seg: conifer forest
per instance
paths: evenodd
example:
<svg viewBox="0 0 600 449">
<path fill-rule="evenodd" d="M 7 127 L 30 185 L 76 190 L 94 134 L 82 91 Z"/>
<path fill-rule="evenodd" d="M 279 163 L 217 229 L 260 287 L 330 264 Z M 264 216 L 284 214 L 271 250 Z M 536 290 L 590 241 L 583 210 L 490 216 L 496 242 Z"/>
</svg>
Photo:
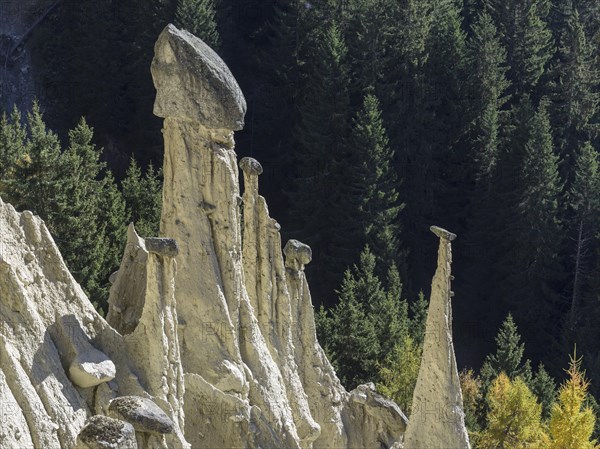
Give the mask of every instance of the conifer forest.
<svg viewBox="0 0 600 449">
<path fill-rule="evenodd" d="M 346 389 L 370 381 L 408 413 L 417 376 L 437 244 L 428 227 L 436 224 L 459 235 L 453 245 L 453 332 L 469 433 L 475 449 L 510 448 L 594 449 L 600 434 L 600 237 L 600 2 L 590 0 L 60 0 L 28 37 L 37 94 L 34 103 L 11 104 L 3 97 L 0 125 L 0 196 L 20 210 L 32 210 L 46 221 L 68 266 L 101 313 L 106 311 L 110 275 L 118 268 L 126 238 L 126 225 L 134 221 L 140 235 L 158 235 L 162 182 L 162 121 L 151 113 L 155 95 L 149 68 L 158 34 L 170 22 L 197 35 L 218 52 L 238 80 L 249 104 L 244 130 L 236 133 L 236 153 L 258 159 L 264 167 L 260 188 L 285 238 L 299 239 L 313 249 L 313 262 L 305 268 L 316 307 L 318 337 Z"/>
</svg>

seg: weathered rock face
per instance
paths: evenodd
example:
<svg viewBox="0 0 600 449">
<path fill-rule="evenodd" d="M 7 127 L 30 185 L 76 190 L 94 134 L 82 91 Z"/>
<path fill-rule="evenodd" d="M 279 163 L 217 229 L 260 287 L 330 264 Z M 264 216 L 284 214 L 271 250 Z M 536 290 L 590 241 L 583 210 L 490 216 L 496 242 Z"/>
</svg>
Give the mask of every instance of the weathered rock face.
<svg viewBox="0 0 600 449">
<path fill-rule="evenodd" d="M 71 276 L 43 222 L 29 212 L 17 213 L 11 206 L 0 201 L 0 447 L 26 449 L 112 448 L 116 449 L 263 448 L 399 448 L 408 422 L 397 405 L 377 394 L 371 383 L 346 392 L 317 341 L 312 303 L 304 268 L 312 259 L 310 247 L 292 239 L 282 248 L 279 224 L 271 218 L 264 198 L 259 195 L 260 162 L 248 157 L 238 163 L 244 177 L 244 194 L 240 195 L 233 131 L 243 126 L 245 99 L 223 61 L 197 38 L 168 25 L 156 44 L 152 73 L 158 91 L 155 112 L 164 117 L 165 161 L 161 237 L 140 238 L 132 225 L 120 268 L 113 275 L 106 321 L 95 310 Z M 468 448 L 462 417 L 461 400 L 451 339 L 449 294 L 450 234 L 437 229 L 442 240 L 427 329 L 424 358 L 412 409 L 419 410 L 423 402 L 436 400 L 447 405 L 457 419 L 455 425 L 419 421 L 416 411 L 409 425 L 406 447 L 415 449 Z M 441 347 L 431 338 L 442 334 Z"/>
<path fill-rule="evenodd" d="M 235 81 L 220 59 L 194 36 L 168 25 L 157 41 L 151 72 L 158 92 L 154 112 L 164 118 L 165 159 L 163 171 L 165 175 L 161 233 L 178 241 L 180 245 L 176 291 L 182 358 L 185 375 L 186 438 L 196 447 L 224 448 L 229 447 L 348 447 L 355 444 L 365 447 L 379 447 L 381 442 L 392 443 L 401 439 L 405 418 L 396 406 L 384 402 L 355 403 L 341 385 L 316 339 L 313 309 L 303 269 L 310 260 L 310 248 L 296 241 L 288 242 L 284 264 L 279 226 L 269 215 L 265 199 L 258 194 L 258 178 L 263 169 L 255 159 L 245 158 L 239 162 L 244 178 L 244 194 L 241 198 L 232 134 L 243 122 L 245 103 Z"/>
<path fill-rule="evenodd" d="M 130 228 L 130 239 L 120 273 L 131 274 L 132 297 L 142 297 L 135 304 L 142 308 L 134 331 L 127 336 L 116 331 L 99 315 L 69 272 L 42 220 L 28 212 L 17 213 L 12 206 L 0 202 L 0 447 L 24 449 L 90 447 L 141 448 L 189 448 L 182 434 L 183 416 L 180 412 L 183 393 L 183 379 L 178 353 L 175 311 L 173 291 L 174 260 L 143 251 L 143 242 Z M 110 399 L 128 394 L 140 395 L 153 400 L 175 423 L 174 434 L 144 440 L 134 447 L 126 431 L 121 438 L 105 440 L 104 436 L 113 434 L 110 425 L 106 428 L 108 433 L 96 432 L 99 439 L 93 441 L 90 427 L 76 440 L 88 418 L 96 414 L 107 415 Z M 126 282 L 117 280 L 113 291 Z M 133 252 L 142 256 L 132 258 Z M 136 294 L 140 289 L 145 295 Z"/>
<path fill-rule="evenodd" d="M 437 269 L 432 282 L 431 298 L 426 325 L 423 353 L 417 382 L 413 396 L 412 411 L 410 422 L 406 431 L 404 449 L 470 449 L 469 440 L 464 421 L 463 403 L 452 338 L 452 319 L 451 298 L 453 294 L 450 289 L 452 256 L 451 243 L 457 236 L 445 230 L 434 226 L 430 229 L 440 238 Z"/>
<path fill-rule="evenodd" d="M 169 25 L 167 33 L 162 33 L 155 47 L 155 57 L 152 64 L 153 79 L 158 92 L 153 110 L 157 116 L 165 118 L 170 117 L 202 123 L 206 128 L 215 129 L 240 130 L 243 126 L 246 109 L 245 99 L 235 79 L 223 61 L 211 48 L 188 32 Z M 183 60 L 186 65 L 182 65 Z"/>
<path fill-rule="evenodd" d="M 128 230 L 128 239 L 121 265 L 110 291 L 108 321 L 123 337 L 123 348 L 128 357 L 128 364 L 135 374 L 131 376 L 131 385 L 117 396 L 136 395 L 141 403 L 151 400 L 158 405 L 173 422 L 171 430 L 164 435 L 145 436 L 145 442 L 138 438 L 138 446 L 147 447 L 185 448 L 189 446 L 183 435 L 184 424 L 183 401 L 184 391 L 183 370 L 180 357 L 177 330 L 177 317 L 174 280 L 177 268 L 174 258 L 178 252 L 177 243 L 171 239 L 140 238 L 131 224 Z M 115 395 L 105 395 L 99 411 L 111 415 L 121 398 L 113 399 Z M 142 430 L 135 423 L 131 422 L 137 430 Z M 132 403 L 133 398 L 125 403 Z"/>
</svg>

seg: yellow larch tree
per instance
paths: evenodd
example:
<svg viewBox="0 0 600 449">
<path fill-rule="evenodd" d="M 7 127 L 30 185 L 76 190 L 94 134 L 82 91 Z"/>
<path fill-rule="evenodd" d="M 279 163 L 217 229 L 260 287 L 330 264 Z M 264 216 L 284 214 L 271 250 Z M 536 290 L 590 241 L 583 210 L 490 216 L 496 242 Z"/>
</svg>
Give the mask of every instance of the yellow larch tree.
<svg viewBox="0 0 600 449">
<path fill-rule="evenodd" d="M 506 374 L 502 373 L 493 381 L 488 394 L 489 412 L 487 416 L 487 427 L 476 435 L 475 442 L 477 448 L 484 449 L 546 449 L 547 437 L 544 431 L 541 418 L 541 406 L 537 401 L 535 396 L 520 377 L 511 381 Z"/>
<path fill-rule="evenodd" d="M 581 370 L 581 358 L 577 359 L 576 352 L 570 359 L 570 365 L 567 373 L 569 377 L 560 388 L 557 402 L 553 404 L 549 424 L 549 434 L 550 438 L 548 449 L 599 449 L 600 445 L 592 437 L 596 419 L 593 410 L 585 405 L 589 383 L 585 377 L 585 372 Z"/>
</svg>

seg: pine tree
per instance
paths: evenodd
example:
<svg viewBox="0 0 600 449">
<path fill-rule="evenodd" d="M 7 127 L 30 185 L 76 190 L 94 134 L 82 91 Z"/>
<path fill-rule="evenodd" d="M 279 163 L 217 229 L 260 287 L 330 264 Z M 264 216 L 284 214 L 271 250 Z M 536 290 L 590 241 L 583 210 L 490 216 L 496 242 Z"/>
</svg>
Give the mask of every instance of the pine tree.
<svg viewBox="0 0 600 449">
<path fill-rule="evenodd" d="M 376 258 L 367 245 L 360 255 L 360 263 L 353 267 L 353 292 L 364 308 L 368 320 L 372 322 L 378 344 L 375 356 L 375 361 L 382 360 L 392 349 L 395 343 L 399 341 L 402 326 L 401 319 L 403 310 L 401 298 L 388 295 L 384 289 L 376 273 Z M 336 332 L 344 332 L 340 326 Z"/>
<path fill-rule="evenodd" d="M 351 94 L 352 104 L 358 106 L 366 94 L 381 94 L 384 87 L 384 79 L 389 61 L 388 49 L 398 44 L 394 40 L 398 38 L 400 30 L 406 32 L 407 28 L 399 29 L 398 18 L 401 14 L 398 7 L 398 2 L 391 0 L 374 0 L 370 1 L 356 0 L 349 0 L 347 6 L 346 33 L 349 53 L 351 80 Z M 404 12 L 409 16 L 411 7 L 417 2 L 407 2 L 407 8 Z"/>
<path fill-rule="evenodd" d="M 526 97 L 512 113 L 512 129 L 503 145 L 494 195 L 497 206 L 496 226 L 491 234 L 497 243 L 498 255 L 493 266 L 494 288 L 491 294 L 492 300 L 510 307 L 527 331 L 526 339 L 531 342 L 533 351 L 539 351 L 550 342 L 556 342 L 557 333 L 554 327 L 558 319 L 560 301 L 558 284 L 562 275 L 558 257 L 563 238 L 559 204 L 562 184 L 558 174 L 558 157 L 554 152 L 547 108 L 542 104 L 537 110 Z"/>
<path fill-rule="evenodd" d="M 571 222 L 569 229 L 573 235 L 574 247 L 570 252 L 573 259 L 572 267 L 573 273 L 573 280 L 569 314 L 569 334 L 573 332 L 586 305 L 585 299 L 589 294 L 591 268 L 595 265 L 593 260 L 590 260 L 596 241 L 594 234 L 600 215 L 600 174 L 597 152 L 588 141 L 579 151 L 575 165 L 575 177 L 568 194 Z"/>
<path fill-rule="evenodd" d="M 514 100 L 519 100 L 524 94 L 533 94 L 540 90 L 540 82 L 553 53 L 552 42 L 552 35 L 548 27 L 547 22 L 549 11 L 549 4 L 547 0 L 485 0 L 484 4 L 496 23 L 506 49 L 509 69 L 509 78 L 512 84 L 509 92 L 514 95 Z"/>
<path fill-rule="evenodd" d="M 126 206 L 122 195 L 111 172 L 108 172 L 105 177 L 101 192 L 102 192 L 100 204 L 99 220 L 105 225 L 105 260 L 99 278 L 103 281 L 101 285 L 101 292 L 98 299 L 95 303 L 96 308 L 103 312 L 107 312 L 107 307 L 108 293 L 110 286 L 108 279 L 111 274 L 119 268 L 126 242 L 127 220 Z"/>
<path fill-rule="evenodd" d="M 330 312 L 320 311 L 316 319 L 319 338 L 335 366 L 338 374 L 346 386 L 354 387 L 360 383 L 378 380 L 379 370 L 386 367 L 392 369 L 386 375 L 395 376 L 392 366 L 398 362 L 395 358 L 389 358 L 393 351 L 407 342 L 409 325 L 407 302 L 401 298 L 401 284 L 397 270 L 392 266 L 389 271 L 386 290 L 375 273 L 376 259 L 367 246 L 361 254 L 359 264 L 346 271 L 339 294 L 339 302 Z M 411 344 L 404 349 L 411 349 L 414 342 L 411 338 Z"/>
<path fill-rule="evenodd" d="M 541 362 L 536 373 L 530 384 L 530 387 L 532 391 L 537 397 L 542 407 L 542 418 L 545 420 L 549 418 L 552 406 L 556 398 L 556 386 L 554 381 L 545 369 Z"/>
<path fill-rule="evenodd" d="M 467 108 L 470 121 L 465 138 L 467 147 L 465 152 L 470 156 L 469 172 L 461 188 L 469 201 L 465 220 L 467 229 L 461 239 L 468 250 L 464 252 L 466 261 L 463 285 L 456 286 L 458 296 L 478 299 L 471 301 L 468 311 L 471 317 L 485 321 L 494 321 L 498 319 L 495 309 L 488 307 L 485 298 L 489 298 L 491 294 L 489 280 L 493 278 L 493 264 L 500 256 L 496 251 L 497 245 L 489 245 L 489 239 L 497 226 L 497 211 L 499 207 L 496 201 L 498 174 L 498 165 L 504 129 L 508 120 L 507 102 L 509 98 L 507 91 L 510 84 L 506 77 L 506 51 L 501 42 L 499 34 L 489 14 L 481 13 L 476 18 L 467 47 L 467 66 L 471 69 L 467 73 L 467 90 L 470 99 Z"/>
<path fill-rule="evenodd" d="M 8 181 L 13 179 L 15 167 L 18 161 L 23 161 L 23 157 L 26 152 L 26 139 L 27 135 L 26 130 L 21 124 L 21 114 L 15 105 L 9 118 L 4 112 L 0 121 L 0 195 L 4 196 Z M 7 196 L 3 199 L 11 201 Z"/>
<path fill-rule="evenodd" d="M 357 281 L 351 271 L 346 270 L 339 295 L 339 302 L 331 313 L 330 335 L 325 338 L 325 347 L 330 349 L 329 357 L 336 369 L 336 372 L 346 389 L 352 389 L 360 384 L 373 381 L 375 377 L 377 366 L 377 357 L 380 351 L 374 322 L 369 318 L 366 305 L 361 302 L 361 298 L 357 292 Z"/>
<path fill-rule="evenodd" d="M 132 158 L 125 178 L 122 182 L 122 190 L 127 212 L 127 220 L 134 223 L 138 234 L 148 237 L 153 236 L 157 236 L 159 232 L 160 219 L 162 200 L 162 184 L 159 178 L 160 174 L 156 172 L 151 163 L 143 176 L 140 168 L 134 158 Z"/>
<path fill-rule="evenodd" d="M 294 219 L 297 234 L 314 249 L 314 260 L 306 273 L 320 273 L 313 287 L 319 296 L 329 298 L 339 280 L 340 273 L 355 260 L 359 251 L 353 243 L 356 231 L 352 208 L 346 208 L 354 179 L 347 179 L 343 171 L 347 154 L 349 92 L 348 72 L 346 60 L 347 51 L 341 31 L 336 23 L 331 23 L 326 30 L 315 30 L 319 37 L 307 70 L 309 81 L 299 105 L 299 119 L 294 133 L 296 180 L 295 191 L 290 194 L 294 206 Z"/>
<path fill-rule="evenodd" d="M 473 121 L 470 129 L 475 167 L 474 171 L 476 180 L 480 182 L 479 186 L 483 188 L 490 180 L 497 162 L 502 110 L 508 99 L 506 91 L 510 84 L 505 75 L 507 70 L 506 59 L 506 51 L 502 45 L 496 28 L 489 14 L 483 13 L 478 16 L 477 21 L 473 26 L 472 35 L 468 43 L 468 65 L 471 69 L 469 73 L 469 89 L 472 100 L 471 104 Z"/>
<path fill-rule="evenodd" d="M 550 442 L 546 447 L 550 449 L 596 449 L 600 447 L 596 440 L 592 439 L 596 418 L 592 409 L 584 405 L 586 400 L 589 383 L 581 369 L 581 359 L 577 359 L 576 355 L 572 355 L 567 373 L 569 377 L 560 388 L 558 396 L 558 402 L 553 405 L 549 425 Z"/>
<path fill-rule="evenodd" d="M 92 143 L 93 131 L 82 118 L 77 126 L 69 132 L 69 146 L 60 157 L 58 171 L 62 181 L 59 189 L 55 192 L 56 212 L 50 222 L 51 231 L 69 269 L 73 275 L 82 285 L 92 301 L 102 300 L 103 293 L 100 286 L 105 280 L 100 277 L 105 262 L 104 225 L 99 221 L 100 201 L 99 193 L 103 186 L 102 176 L 106 164 L 100 161 L 101 150 Z"/>
<path fill-rule="evenodd" d="M 48 223 L 51 233 L 53 220 L 57 214 L 56 203 L 57 193 L 63 180 L 59 168 L 59 161 L 61 153 L 60 143 L 57 135 L 46 127 L 39 104 L 35 101 L 31 112 L 27 114 L 27 123 L 28 141 L 26 146 L 27 150 L 16 164 L 13 179 L 8 182 L 7 189 L 7 196 L 12 200 L 15 207 L 20 210 L 30 209 Z"/>
<path fill-rule="evenodd" d="M 359 220 L 364 228 L 361 233 L 364 240 L 372 249 L 377 258 L 379 267 L 377 271 L 380 276 L 385 272 L 385 268 L 404 261 L 399 260 L 399 241 L 398 237 L 400 230 L 398 214 L 405 207 L 400 202 L 396 187 L 398 183 L 392 166 L 393 152 L 389 147 L 389 143 L 382 120 L 379 103 L 376 97 L 368 94 L 364 99 L 362 108 L 354 120 L 349 144 L 351 151 L 355 152 L 358 165 L 355 176 L 360 179 L 359 186 L 361 193 L 355 217 Z"/>
<path fill-rule="evenodd" d="M 466 77 L 466 36 L 462 28 L 462 0 L 434 0 L 431 29 L 427 44 L 429 56 L 424 69 L 427 97 L 425 101 L 426 117 L 424 129 L 427 133 L 426 141 L 432 156 L 432 172 L 427 182 L 434 182 L 436 190 L 434 197 L 436 222 L 456 232 L 461 232 L 469 199 L 462 193 L 460 186 L 464 185 L 470 177 L 465 158 L 470 149 L 469 145 L 465 142 L 469 118 L 463 111 L 468 109 L 468 96 L 464 81 Z M 427 227 L 421 229 L 426 232 Z"/>
<path fill-rule="evenodd" d="M 523 358 L 525 347 L 511 314 L 508 314 L 501 327 L 495 339 L 497 347 L 496 353 L 487 355 L 481 370 L 481 375 L 484 391 L 486 394 L 492 381 L 500 375 L 500 373 L 504 373 L 508 378 L 513 380 L 520 377 L 529 383 L 531 379 L 531 369 L 529 360 L 524 361 Z"/>
<path fill-rule="evenodd" d="M 422 346 L 424 339 L 429 303 L 425 297 L 423 291 L 420 291 L 416 301 L 413 301 L 410 305 L 411 318 L 410 321 L 410 334 L 417 345 Z"/>
<path fill-rule="evenodd" d="M 420 268 L 426 266 L 425 255 L 436 250 L 425 236 L 431 222 L 439 218 L 437 195 L 439 175 L 434 157 L 436 149 L 424 136 L 429 136 L 432 117 L 432 109 L 439 91 L 434 83 L 427 79 L 426 68 L 430 54 L 428 47 L 432 26 L 435 5 L 433 0 L 409 0 L 401 2 L 392 2 L 387 9 L 384 33 L 388 38 L 383 59 L 382 79 L 375 93 L 382 103 L 383 119 L 395 154 L 394 167 L 403 183 L 403 192 L 411 192 L 410 200 L 403 212 L 403 240 L 408 243 L 406 250 L 408 254 L 407 266 L 412 268 L 409 273 L 403 273 L 408 290 L 414 294 L 431 279 Z"/>
<path fill-rule="evenodd" d="M 490 410 L 487 416 L 487 426 L 477 437 L 477 447 L 484 449 L 510 448 L 519 449 L 544 449 L 547 439 L 541 421 L 541 405 L 537 402 L 535 397 L 522 379 L 518 377 L 512 381 L 502 372 L 492 384 L 487 399 L 490 405 Z"/>
<path fill-rule="evenodd" d="M 284 196 L 281 192 L 289 189 L 289 181 L 295 155 L 290 150 L 290 144 L 293 140 L 292 132 L 296 128 L 298 117 L 296 105 L 300 103 L 302 96 L 302 89 L 307 81 L 304 72 L 307 48 L 315 48 L 306 45 L 309 35 L 304 18 L 308 12 L 303 3 L 297 0 L 279 0 L 271 3 L 273 7 L 273 18 L 265 26 L 268 43 L 257 48 L 258 58 L 258 78 L 254 96 L 255 100 L 252 105 L 252 118 L 246 126 L 251 128 L 250 152 L 257 148 L 263 149 L 261 161 L 266 162 L 265 171 L 269 178 L 269 184 L 272 188 L 272 194 Z M 286 223 L 281 224 L 286 228 Z"/>
<path fill-rule="evenodd" d="M 562 160 L 562 174 L 569 187 L 576 173 L 576 169 L 574 165 L 580 149 L 586 142 L 591 141 L 598 135 L 598 128 L 597 115 L 600 98 L 598 91 L 600 84 L 600 72 L 598 68 L 592 45 L 588 42 L 578 10 L 574 8 L 571 1 L 568 0 L 561 4 L 561 18 L 558 25 L 558 49 L 554 63 L 552 88 L 552 122 L 555 133 L 556 148 Z"/>
<path fill-rule="evenodd" d="M 215 18 L 215 6 L 212 0 L 178 0 L 175 15 L 175 25 L 188 31 L 200 38 L 208 45 L 215 50 L 219 49 L 220 41 Z"/>
<path fill-rule="evenodd" d="M 409 307 L 408 302 L 403 296 L 403 286 L 398 269 L 393 263 L 388 270 L 385 287 L 386 293 L 386 298 L 385 302 L 382 306 L 385 310 L 381 318 L 390 323 L 390 334 L 392 337 L 410 335 L 410 329 L 411 321 L 409 317 Z"/>
</svg>

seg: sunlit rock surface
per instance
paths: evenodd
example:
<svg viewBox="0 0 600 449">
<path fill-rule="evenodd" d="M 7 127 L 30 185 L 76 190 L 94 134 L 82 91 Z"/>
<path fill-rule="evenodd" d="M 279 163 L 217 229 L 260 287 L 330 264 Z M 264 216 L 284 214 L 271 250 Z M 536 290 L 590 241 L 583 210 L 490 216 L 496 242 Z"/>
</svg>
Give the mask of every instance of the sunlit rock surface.
<svg viewBox="0 0 600 449">
<path fill-rule="evenodd" d="M 418 378 L 413 397 L 411 418 L 405 436 L 404 449 L 470 449 L 468 434 L 464 422 L 463 401 L 453 345 L 452 335 L 451 278 L 451 265 L 452 259 L 451 242 L 457 236 L 437 226 L 432 226 L 431 231 L 440 238 L 437 269 L 432 281 L 431 296 L 426 325 L 423 352 Z"/>
<path fill-rule="evenodd" d="M 191 448 L 298 448 L 400 448 L 406 430 L 408 449 L 464 448 L 461 400 L 450 333 L 449 282 L 450 247 L 448 234 L 443 234 L 425 342 L 424 362 L 416 389 L 414 411 L 422 400 L 446 401 L 460 419 L 457 427 L 420 424 L 413 414 L 410 424 L 397 405 L 377 394 L 371 383 L 346 392 L 316 338 L 313 305 L 304 269 L 313 256 L 310 247 L 293 239 L 282 246 L 279 224 L 270 216 L 265 199 L 259 194 L 260 162 L 248 157 L 238 162 L 232 133 L 243 126 L 246 103 L 237 83 L 221 59 L 199 39 L 170 25 L 164 30 L 156 43 L 152 74 L 158 92 L 154 112 L 164 118 L 165 157 L 161 236 L 139 236 L 131 225 L 120 269 L 112 274 L 108 316 L 102 319 L 70 274 L 43 222 L 29 212 L 18 213 L 0 200 L 0 442 L 1 448 Z M 434 326 L 443 337 L 441 349 L 429 338 Z M 243 176 L 243 194 L 239 182 L 240 169 Z M 444 446 L 434 446 L 444 438 Z"/>
</svg>

